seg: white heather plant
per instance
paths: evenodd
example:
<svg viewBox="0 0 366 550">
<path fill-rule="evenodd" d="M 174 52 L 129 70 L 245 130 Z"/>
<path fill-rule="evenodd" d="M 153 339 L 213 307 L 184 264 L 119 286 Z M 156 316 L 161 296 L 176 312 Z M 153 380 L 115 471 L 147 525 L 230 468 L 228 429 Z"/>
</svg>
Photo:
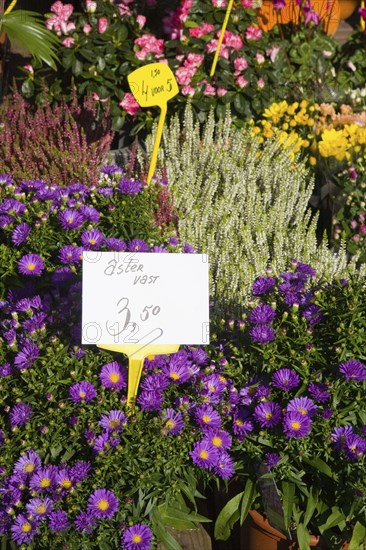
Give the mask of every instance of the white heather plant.
<svg viewBox="0 0 366 550">
<path fill-rule="evenodd" d="M 181 240 L 191 243 L 199 253 L 204 252 L 209 254 L 211 273 L 211 294 L 214 299 L 217 312 L 228 309 L 232 312 L 247 304 L 250 299 L 250 289 L 255 278 L 264 273 L 270 264 L 275 274 L 283 271 L 290 260 L 294 259 L 314 265 L 319 275 L 331 278 L 335 275 L 345 276 L 347 272 L 355 270 L 355 263 L 349 264 L 343 246 L 337 256 L 330 251 L 325 240 L 319 247 L 316 236 L 316 219 L 311 220 L 308 204 L 312 191 L 313 184 L 303 164 L 291 158 L 291 153 L 274 141 L 262 144 L 251 134 L 250 128 L 239 130 L 232 125 L 229 115 L 222 123 L 216 123 L 212 114 L 204 128 L 193 122 L 192 110 L 188 107 L 182 124 L 175 117 L 165 129 L 164 142 L 159 151 L 159 167 L 167 177 L 179 218 L 177 223 Z M 148 158 L 151 158 L 153 138 L 147 144 Z"/>
</svg>

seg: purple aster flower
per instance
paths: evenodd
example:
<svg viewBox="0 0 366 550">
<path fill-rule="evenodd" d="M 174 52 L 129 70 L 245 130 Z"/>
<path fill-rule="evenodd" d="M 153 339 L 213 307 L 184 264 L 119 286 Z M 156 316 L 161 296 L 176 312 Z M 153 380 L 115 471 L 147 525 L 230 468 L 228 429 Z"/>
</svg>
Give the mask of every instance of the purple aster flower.
<svg viewBox="0 0 366 550">
<path fill-rule="evenodd" d="M 182 430 L 184 426 L 184 422 L 182 414 L 178 411 L 171 408 L 167 408 L 162 411 L 162 417 L 164 422 L 164 426 L 162 430 L 164 435 L 176 435 Z"/>
<path fill-rule="evenodd" d="M 71 245 L 67 245 L 63 247 L 59 250 L 58 258 L 59 257 L 61 263 L 65 264 L 69 264 L 80 263 L 82 258 L 82 248 L 80 247 L 75 246 Z"/>
<path fill-rule="evenodd" d="M 27 333 L 32 334 L 38 331 L 45 331 L 45 322 L 47 318 L 46 313 L 38 312 L 33 315 L 30 319 L 28 319 L 22 323 L 22 327 L 24 328 Z M 39 350 L 37 347 L 38 353 L 33 346 L 32 348 L 31 355 L 34 359 L 34 355 L 36 352 L 39 357 Z M 24 345 L 23 353 L 26 346 L 29 346 L 30 344 L 35 345 L 34 342 L 27 340 Z M 28 349 L 27 353 L 29 354 L 30 352 Z"/>
<path fill-rule="evenodd" d="M 324 316 L 319 306 L 314 304 L 310 304 L 303 310 L 302 315 L 302 316 L 306 318 L 307 321 L 310 326 L 320 323 Z"/>
<path fill-rule="evenodd" d="M 220 450 L 229 449 L 232 443 L 232 439 L 230 435 L 227 431 L 220 429 L 210 429 L 205 433 L 205 437 L 212 445 Z"/>
<path fill-rule="evenodd" d="M 276 336 L 276 332 L 271 326 L 267 325 L 256 325 L 251 328 L 250 332 L 250 336 L 254 342 L 257 342 L 262 344 L 266 344 L 274 340 Z"/>
<path fill-rule="evenodd" d="M 3 431 L 0 428 L 0 448 L 3 447 L 5 439 L 5 435 Z"/>
<path fill-rule="evenodd" d="M 203 440 L 196 442 L 192 450 L 189 454 L 193 462 L 200 467 L 211 470 L 214 466 L 218 464 L 220 454 L 219 450 L 210 443 L 207 439 L 203 439 Z"/>
<path fill-rule="evenodd" d="M 65 494 L 73 488 L 73 482 L 71 478 L 70 473 L 68 468 L 61 468 L 57 473 L 55 476 L 55 483 L 62 489 Z"/>
<path fill-rule="evenodd" d="M 295 411 L 290 411 L 285 414 L 284 421 L 284 431 L 288 438 L 302 438 L 306 436 L 310 433 L 311 429 L 311 420 L 309 416 Z"/>
<path fill-rule="evenodd" d="M 13 232 L 11 237 L 12 243 L 16 246 L 18 246 L 27 240 L 31 230 L 30 226 L 26 223 L 20 223 L 20 224 L 16 226 Z"/>
<path fill-rule="evenodd" d="M 339 369 L 341 373 L 347 381 L 351 381 L 351 380 L 359 382 L 366 380 L 366 369 L 363 363 L 357 361 L 352 359 L 348 361 L 344 362 L 339 365 Z"/>
<path fill-rule="evenodd" d="M 328 409 L 324 409 L 324 411 L 322 413 L 322 418 L 326 420 L 329 420 L 333 415 L 333 410 L 330 408 L 326 408 Z"/>
<path fill-rule="evenodd" d="M 147 411 L 160 410 L 164 399 L 162 392 L 158 391 L 142 391 L 137 400 L 137 401 L 140 406 L 142 410 Z"/>
<path fill-rule="evenodd" d="M 40 350 L 36 344 L 31 341 L 27 341 L 23 346 L 22 351 L 18 352 L 14 360 L 14 366 L 18 369 L 25 369 L 29 368 L 40 355 Z"/>
<path fill-rule="evenodd" d="M 317 277 L 316 276 L 316 271 L 313 267 L 308 264 L 307 264 L 300 262 L 296 262 L 296 272 L 305 274 L 313 278 Z"/>
<path fill-rule="evenodd" d="M 93 532 L 97 524 L 96 518 L 89 512 L 80 512 L 76 517 L 74 522 L 76 529 L 77 530 L 89 535 Z"/>
<path fill-rule="evenodd" d="M 133 252 L 147 252 L 149 251 L 149 247 L 147 243 L 143 240 L 139 239 L 133 239 L 128 245 L 128 251 Z"/>
<path fill-rule="evenodd" d="M 167 366 L 163 367 L 162 372 L 170 381 L 178 385 L 185 383 L 190 377 L 189 364 L 182 364 L 182 361 L 175 359 L 173 355 L 171 359 Z"/>
<path fill-rule="evenodd" d="M 169 385 L 169 380 L 161 373 L 147 375 L 143 380 L 140 385 L 141 389 L 148 391 L 160 391 L 166 389 Z"/>
<path fill-rule="evenodd" d="M 10 375 L 11 375 L 12 371 L 12 368 L 10 364 L 8 363 L 4 363 L 4 364 L 0 366 L 0 378 L 5 378 Z"/>
<path fill-rule="evenodd" d="M 29 520 L 24 514 L 19 514 L 11 527 L 12 536 L 12 540 L 20 544 L 30 543 L 35 535 L 38 531 L 38 523 L 34 521 Z"/>
<path fill-rule="evenodd" d="M 47 517 L 53 509 L 54 503 L 50 498 L 47 497 L 43 498 L 33 498 L 27 503 L 26 508 L 27 513 L 31 515 L 36 517 L 43 518 Z"/>
<path fill-rule="evenodd" d="M 189 353 L 191 361 L 197 365 L 200 366 L 206 365 L 208 362 L 208 356 L 206 352 L 206 351 L 201 348 L 192 348 Z"/>
<path fill-rule="evenodd" d="M 1 511 L 0 509 L 0 534 L 6 534 L 9 530 L 11 526 L 11 521 L 9 516 L 5 511 Z"/>
<path fill-rule="evenodd" d="M 118 187 L 118 191 L 123 194 L 127 194 L 131 196 L 132 196 L 138 193 L 142 190 L 142 186 L 141 182 L 132 180 L 122 177 L 120 180 Z"/>
<path fill-rule="evenodd" d="M 210 375 L 202 377 L 201 382 L 204 386 L 204 390 L 200 393 L 205 396 L 210 400 L 208 401 L 219 402 L 222 394 L 226 390 L 226 385 L 220 378 L 220 376 L 214 373 Z"/>
<path fill-rule="evenodd" d="M 296 292 L 288 291 L 290 292 L 285 292 L 283 295 L 284 300 L 287 305 L 291 307 L 295 305 L 299 305 L 301 302 L 301 294 Z"/>
<path fill-rule="evenodd" d="M 41 460 L 36 451 L 30 450 L 18 459 L 14 466 L 14 472 L 25 474 L 32 474 L 41 468 Z"/>
<path fill-rule="evenodd" d="M 99 519 L 110 519 L 117 513 L 118 509 L 118 499 L 113 492 L 105 489 L 98 489 L 93 492 L 93 494 L 89 497 L 88 502 L 87 511 L 91 513 L 95 517 Z"/>
<path fill-rule="evenodd" d="M 188 254 L 192 253 L 196 253 L 196 251 L 194 247 L 190 244 L 188 243 L 184 243 L 183 250 L 184 253 L 188 253 Z"/>
<path fill-rule="evenodd" d="M 345 453 L 347 457 L 350 461 L 355 461 L 366 453 L 366 440 L 359 436 L 355 434 L 349 434 L 346 438 L 344 449 Z"/>
<path fill-rule="evenodd" d="M 105 238 L 105 243 L 109 250 L 116 251 L 126 251 L 127 249 L 127 244 L 122 240 L 117 238 L 111 237 L 106 239 Z"/>
<path fill-rule="evenodd" d="M 253 309 L 249 314 L 248 319 L 250 323 L 257 324 L 267 324 L 271 322 L 274 318 L 276 314 L 275 310 L 270 306 L 266 304 L 261 304 Z"/>
<path fill-rule="evenodd" d="M 155 245 L 151 248 L 150 252 L 153 253 L 168 253 L 169 251 L 165 248 L 161 246 Z"/>
<path fill-rule="evenodd" d="M 196 408 L 195 413 L 195 418 L 197 422 L 202 429 L 206 430 L 210 428 L 217 428 L 221 427 L 221 418 L 218 412 L 210 405 L 206 404 L 203 404 Z"/>
<path fill-rule="evenodd" d="M 72 209 L 66 209 L 59 214 L 59 219 L 61 224 L 64 229 L 76 229 L 80 228 L 84 221 L 84 217 L 76 210 Z"/>
<path fill-rule="evenodd" d="M 252 294 L 255 296 L 259 296 L 265 294 L 273 289 L 275 285 L 275 281 L 274 277 L 259 276 L 255 280 L 252 287 Z"/>
<path fill-rule="evenodd" d="M 308 389 L 309 393 L 311 394 L 314 399 L 320 402 L 324 402 L 328 400 L 331 396 L 330 392 L 328 391 L 328 387 L 323 383 L 310 383 Z"/>
<path fill-rule="evenodd" d="M 275 372 L 272 377 L 272 385 L 284 391 L 288 391 L 296 387 L 300 384 L 300 378 L 298 374 L 294 370 L 286 368 L 282 368 Z"/>
<path fill-rule="evenodd" d="M 74 280 L 74 272 L 68 267 L 62 267 L 62 268 L 55 270 L 52 275 L 51 280 L 52 278 L 52 283 L 57 286 L 60 285 L 65 285 L 69 283 Z"/>
<path fill-rule="evenodd" d="M 14 220 L 15 219 L 11 216 L 6 214 L 2 215 L 0 215 L 0 228 L 4 228 L 12 224 Z"/>
<path fill-rule="evenodd" d="M 96 397 L 97 393 L 94 387 L 90 382 L 86 381 L 82 381 L 73 385 L 69 388 L 69 393 L 71 400 L 75 403 L 82 403 L 90 401 Z"/>
<path fill-rule="evenodd" d="M 265 384 L 260 384 L 255 388 L 254 389 L 254 397 L 258 400 L 262 401 L 267 399 L 269 397 L 271 389 L 269 385 Z M 240 395 L 241 395 L 243 390 L 241 390 Z"/>
<path fill-rule="evenodd" d="M 98 187 L 97 191 L 98 193 L 99 194 L 105 197 L 112 197 L 114 192 L 112 187 Z"/>
<path fill-rule="evenodd" d="M 127 416 L 120 410 L 111 410 L 108 415 L 102 415 L 100 420 L 99 425 L 107 431 L 111 432 L 115 431 L 116 432 L 122 432 L 124 426 L 127 422 Z"/>
<path fill-rule="evenodd" d="M 85 220 L 87 220 L 93 223 L 97 223 L 99 221 L 100 217 L 100 213 L 94 207 L 86 205 L 84 205 L 80 207 L 79 211 Z"/>
<path fill-rule="evenodd" d="M 266 453 L 265 456 L 265 461 L 268 471 L 271 471 L 277 464 L 280 460 L 281 458 L 279 454 L 275 453 Z"/>
<path fill-rule="evenodd" d="M 330 436 L 330 439 L 334 447 L 338 452 L 345 448 L 347 438 L 348 438 L 354 434 L 352 426 L 348 425 L 348 426 L 335 427 L 333 431 Z"/>
<path fill-rule="evenodd" d="M 17 216 L 22 214 L 25 212 L 26 208 L 25 204 L 15 199 L 5 199 L 0 205 L 0 214 L 8 214 Z"/>
<path fill-rule="evenodd" d="M 23 256 L 18 262 L 18 268 L 19 272 L 23 275 L 34 276 L 39 276 L 43 271 L 45 267 L 44 263 L 41 257 L 36 254 L 27 254 Z"/>
<path fill-rule="evenodd" d="M 99 378 L 103 386 L 107 388 L 112 388 L 118 391 L 123 388 L 127 387 L 127 369 L 115 361 L 108 363 L 103 366 L 99 375 Z"/>
<path fill-rule="evenodd" d="M 103 233 L 98 229 L 94 228 L 94 229 L 84 231 L 81 236 L 81 240 L 82 244 L 85 249 L 93 249 L 97 248 L 103 244 L 105 238 L 104 237 Z"/>
<path fill-rule="evenodd" d="M 126 529 L 123 533 L 121 540 L 122 548 L 125 550 L 150 550 L 153 536 L 151 529 L 147 525 L 141 524 L 136 524 Z"/>
<path fill-rule="evenodd" d="M 179 239 L 173 236 L 172 236 L 170 237 L 169 238 L 169 244 L 173 246 L 177 246 L 179 243 L 180 242 Z"/>
<path fill-rule="evenodd" d="M 233 430 L 234 434 L 238 436 L 239 441 L 243 441 L 246 435 L 252 431 L 253 431 L 253 423 L 249 411 L 243 408 L 240 408 L 234 412 L 233 423 Z"/>
<path fill-rule="evenodd" d="M 11 427 L 20 426 L 25 425 L 28 421 L 32 412 L 32 408 L 27 404 L 21 402 L 16 404 L 12 409 L 10 413 L 10 419 Z"/>
<path fill-rule="evenodd" d="M 95 438 L 94 442 L 93 443 L 93 448 L 94 452 L 99 453 L 103 453 L 105 454 L 110 451 L 112 447 L 111 448 L 110 433 L 108 432 L 103 432 L 102 434 Z"/>
<path fill-rule="evenodd" d="M 299 292 L 304 290 L 308 277 L 305 273 L 297 272 L 298 273 L 290 272 L 281 273 L 281 278 L 285 281 L 278 286 L 279 290 L 284 293 L 291 292 Z"/>
<path fill-rule="evenodd" d="M 57 471 L 54 467 L 44 467 L 46 468 L 41 468 L 35 472 L 32 476 L 30 480 L 29 486 L 37 492 L 43 492 L 51 490 L 53 488 Z"/>
<path fill-rule="evenodd" d="M 263 427 L 272 427 L 277 425 L 281 420 L 281 407 L 276 403 L 267 401 L 257 405 L 254 410 L 254 414 L 255 418 L 259 424 Z"/>
<path fill-rule="evenodd" d="M 4 187 L 9 187 L 13 186 L 14 181 L 13 178 L 6 174 L 0 174 L 0 184 Z"/>
<path fill-rule="evenodd" d="M 310 417 L 314 416 L 317 412 L 318 408 L 310 398 L 306 397 L 296 397 L 289 401 L 287 408 L 287 412 L 297 412 L 303 415 L 310 416 Z"/>
<path fill-rule="evenodd" d="M 229 479 L 233 476 L 235 472 L 234 463 L 232 459 L 228 453 L 224 451 L 221 451 L 218 458 L 217 464 L 214 465 L 214 471 L 220 478 L 225 479 Z"/>
<path fill-rule="evenodd" d="M 70 477 L 74 484 L 79 483 L 83 481 L 90 473 L 92 469 L 92 466 L 90 462 L 84 461 L 78 461 L 74 466 L 70 468 Z"/>
<path fill-rule="evenodd" d="M 49 527 L 51 531 L 55 533 L 57 532 L 61 532 L 65 531 L 70 527 L 70 523 L 66 512 L 61 510 L 57 510 L 52 512 L 51 512 L 49 516 Z"/>
</svg>

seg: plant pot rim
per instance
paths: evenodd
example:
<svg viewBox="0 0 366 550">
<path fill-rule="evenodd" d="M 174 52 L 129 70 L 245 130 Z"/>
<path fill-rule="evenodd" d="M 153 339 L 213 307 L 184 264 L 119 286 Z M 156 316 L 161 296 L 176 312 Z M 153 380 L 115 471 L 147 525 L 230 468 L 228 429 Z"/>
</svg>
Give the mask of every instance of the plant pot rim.
<svg viewBox="0 0 366 550">
<path fill-rule="evenodd" d="M 277 537 L 282 540 L 288 540 L 285 534 L 281 532 L 275 528 L 271 526 L 267 519 L 263 516 L 256 510 L 250 510 L 249 513 L 250 516 L 256 525 L 263 530 Z M 309 545 L 313 547 L 317 546 L 319 543 L 319 537 L 314 535 L 310 535 Z"/>
</svg>

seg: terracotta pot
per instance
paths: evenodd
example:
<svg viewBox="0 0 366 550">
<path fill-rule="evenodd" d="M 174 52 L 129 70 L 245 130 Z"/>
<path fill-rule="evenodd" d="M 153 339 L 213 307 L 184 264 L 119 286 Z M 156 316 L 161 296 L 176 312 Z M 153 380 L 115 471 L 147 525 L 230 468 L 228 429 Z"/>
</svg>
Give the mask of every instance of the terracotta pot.
<svg viewBox="0 0 366 550">
<path fill-rule="evenodd" d="M 340 20 L 344 20 L 351 16 L 357 7 L 360 1 L 356 0 L 337 0 L 339 1 L 340 11 Z"/>
<path fill-rule="evenodd" d="M 295 0 L 286 0 L 286 6 L 279 10 L 274 9 L 272 0 L 263 0 L 262 6 L 258 11 L 258 22 L 261 28 L 266 32 L 271 29 L 276 23 L 287 24 L 291 22 L 295 24 L 299 23 L 300 13 L 300 9 Z M 340 14 L 340 4 L 339 0 L 310 0 L 313 9 L 319 14 L 321 19 L 324 23 L 324 30 L 329 35 L 333 35 L 336 31 L 339 25 L 341 19 Z M 355 0 L 350 0 L 351 4 Z M 348 0 L 343 1 L 348 3 Z"/>
<path fill-rule="evenodd" d="M 276 529 L 269 524 L 268 520 L 256 511 L 251 510 L 245 524 L 244 536 L 245 538 L 243 549 L 248 550 L 299 550 L 296 541 L 290 541 L 286 536 L 286 535 Z M 319 537 L 311 536 L 309 543 L 311 547 L 320 546 Z"/>
</svg>

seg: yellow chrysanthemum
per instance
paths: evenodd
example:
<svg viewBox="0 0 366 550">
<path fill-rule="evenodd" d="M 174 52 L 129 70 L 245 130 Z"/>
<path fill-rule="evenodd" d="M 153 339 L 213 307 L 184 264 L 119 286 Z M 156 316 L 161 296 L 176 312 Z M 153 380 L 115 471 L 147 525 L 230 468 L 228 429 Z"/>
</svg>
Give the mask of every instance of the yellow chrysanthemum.
<svg viewBox="0 0 366 550">
<path fill-rule="evenodd" d="M 280 103 L 274 103 L 268 108 L 264 110 L 263 117 L 264 117 L 272 120 L 274 124 L 277 124 L 280 120 L 285 114 L 288 108 L 288 104 L 285 100 Z"/>
<path fill-rule="evenodd" d="M 348 146 L 348 141 L 344 134 L 343 130 L 336 130 L 333 128 L 330 130 L 324 130 L 321 140 L 319 143 L 318 147 L 320 155 L 326 158 L 330 157 L 334 157 L 338 160 L 341 161 L 345 159 Z"/>
</svg>

